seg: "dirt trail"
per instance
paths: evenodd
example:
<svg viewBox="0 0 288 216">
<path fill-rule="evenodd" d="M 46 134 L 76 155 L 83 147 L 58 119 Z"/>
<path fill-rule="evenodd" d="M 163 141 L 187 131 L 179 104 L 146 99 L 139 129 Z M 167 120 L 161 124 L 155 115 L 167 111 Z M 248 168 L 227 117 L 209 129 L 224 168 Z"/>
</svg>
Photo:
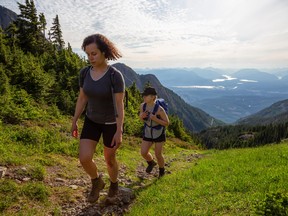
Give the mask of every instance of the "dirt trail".
<svg viewBox="0 0 288 216">
<path fill-rule="evenodd" d="M 128 211 L 130 206 L 132 205 L 135 198 L 135 191 L 148 187 L 156 181 L 158 180 L 158 170 L 155 166 L 153 170 L 150 174 L 145 173 L 146 165 L 142 164 L 137 167 L 136 172 L 137 178 L 138 176 L 138 181 L 131 181 L 128 177 L 127 179 L 125 174 L 120 175 L 119 182 L 125 187 L 119 187 L 119 193 L 117 197 L 112 200 L 107 200 L 107 189 L 100 193 L 100 197 L 98 202 L 94 204 L 87 203 L 85 199 L 80 199 L 75 203 L 68 203 L 62 206 L 62 214 L 66 216 L 76 215 L 79 216 L 94 216 L 107 215 L 119 216 L 123 215 Z M 174 161 L 180 160 L 184 160 L 187 162 L 192 162 L 202 157 L 202 155 L 196 153 L 196 154 L 185 155 L 181 158 L 174 158 L 166 162 L 165 166 L 167 171 L 165 175 L 170 175 L 169 167 L 172 166 Z M 125 167 L 120 167 L 120 173 L 125 173 Z M 87 195 L 85 193 L 84 197 Z"/>
</svg>

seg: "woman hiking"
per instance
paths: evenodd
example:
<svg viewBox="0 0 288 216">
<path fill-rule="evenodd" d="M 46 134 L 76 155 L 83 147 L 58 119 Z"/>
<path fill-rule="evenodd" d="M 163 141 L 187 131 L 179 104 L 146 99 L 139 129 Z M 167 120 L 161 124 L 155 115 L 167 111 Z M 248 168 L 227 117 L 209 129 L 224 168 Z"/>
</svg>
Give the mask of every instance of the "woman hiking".
<svg viewBox="0 0 288 216">
<path fill-rule="evenodd" d="M 83 40 L 82 48 L 85 52 L 91 65 L 80 70 L 80 92 L 77 101 L 71 129 L 72 136 L 77 137 L 78 133 L 77 121 L 86 107 L 86 114 L 80 138 L 79 151 L 79 159 L 82 166 L 91 179 L 92 187 L 88 197 L 88 202 L 92 203 L 98 200 L 100 191 L 104 188 L 105 184 L 99 173 L 93 157 L 97 145 L 101 136 L 103 136 L 104 150 L 104 156 L 109 176 L 110 184 L 108 197 L 112 197 L 116 195 L 118 191 L 118 163 L 116 159 L 116 151 L 119 147 L 122 141 L 122 136 L 124 116 L 124 98 L 125 86 L 123 77 L 120 71 L 108 64 L 108 60 L 115 60 L 122 57 L 118 50 L 111 41 L 103 35 L 99 34 L 95 34 L 87 37 Z"/>
<path fill-rule="evenodd" d="M 161 177 L 165 174 L 165 170 L 164 166 L 165 164 L 163 154 L 163 146 L 166 140 L 166 136 L 165 129 L 169 124 L 169 119 L 163 107 L 158 104 L 156 100 L 157 98 L 157 93 L 155 89 L 151 87 L 147 87 L 142 94 L 144 102 L 140 106 L 140 111 L 139 118 L 144 122 L 144 126 L 143 137 L 141 145 L 141 154 L 143 158 L 147 161 L 148 165 L 146 169 L 146 173 L 150 173 L 157 164 L 158 162 L 159 170 L 159 177 Z M 157 162 L 155 162 L 153 157 L 149 150 L 154 143 L 155 145 L 155 154 Z"/>
</svg>

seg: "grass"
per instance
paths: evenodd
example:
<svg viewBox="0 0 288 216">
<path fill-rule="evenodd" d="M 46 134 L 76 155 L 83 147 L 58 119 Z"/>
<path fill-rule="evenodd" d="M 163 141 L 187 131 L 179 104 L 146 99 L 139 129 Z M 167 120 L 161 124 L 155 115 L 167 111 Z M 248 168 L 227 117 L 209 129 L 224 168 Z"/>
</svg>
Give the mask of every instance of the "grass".
<svg viewBox="0 0 288 216">
<path fill-rule="evenodd" d="M 265 199 L 265 195 L 276 191 L 284 194 L 288 194 L 288 185 L 287 181 L 288 177 L 288 143 L 284 143 L 279 145 L 271 145 L 263 147 L 250 149 L 234 149 L 222 151 L 209 151 L 206 157 L 189 168 L 170 175 L 158 181 L 146 190 L 139 193 L 137 197 L 136 201 L 128 215 L 203 215 L 252 215 L 258 202 Z"/>
<path fill-rule="evenodd" d="M 258 148 L 224 150 L 220 151 L 213 150 L 209 151 L 199 150 L 195 145 L 176 139 L 168 139 L 164 147 L 165 160 L 168 166 L 167 170 L 171 173 L 160 179 L 145 180 L 149 186 L 144 188 L 134 188 L 137 196 L 127 215 L 173 215 L 253 215 L 256 211 L 261 215 L 270 215 L 266 212 L 287 211 L 286 202 L 288 191 L 288 142 L 276 145 L 270 145 Z M 66 185 L 62 186 L 55 183 L 55 178 L 61 178 L 68 182 L 78 180 L 89 179 L 77 160 L 78 150 L 78 140 L 72 139 L 69 134 L 71 120 L 62 118 L 48 122 L 27 122 L 23 125 L 13 126 L 0 124 L 0 166 L 6 166 L 10 171 L 14 170 L 14 177 L 0 179 L 0 215 L 61 215 L 61 204 L 75 202 L 84 198 L 83 194 L 88 187 L 84 185 L 75 190 Z M 139 180 L 135 173 L 136 167 L 145 162 L 140 155 L 141 138 L 124 136 L 122 145 L 117 153 L 117 157 L 125 176 L 133 181 Z M 103 177 L 108 178 L 103 155 L 103 145 L 99 143 L 95 157 L 99 170 L 107 174 Z M 16 178 L 29 177 L 29 181 L 20 183 Z M 205 155 L 197 159 L 194 154 Z"/>
</svg>

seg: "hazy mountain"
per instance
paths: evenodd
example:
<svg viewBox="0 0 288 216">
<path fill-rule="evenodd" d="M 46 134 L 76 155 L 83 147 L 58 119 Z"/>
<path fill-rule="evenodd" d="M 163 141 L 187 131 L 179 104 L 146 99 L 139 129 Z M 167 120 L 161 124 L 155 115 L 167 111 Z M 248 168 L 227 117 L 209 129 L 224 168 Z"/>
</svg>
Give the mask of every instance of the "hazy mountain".
<svg viewBox="0 0 288 216">
<path fill-rule="evenodd" d="M 179 118 L 183 120 L 185 127 L 195 132 L 198 132 L 209 127 L 219 125 L 223 125 L 223 122 L 216 119 L 198 108 L 193 107 L 185 102 L 183 99 L 171 90 L 163 86 L 159 81 L 155 75 L 151 74 L 139 75 L 132 69 L 124 64 L 117 63 L 113 65 L 120 70 L 123 74 L 125 81 L 126 86 L 131 86 L 135 82 L 139 90 L 143 91 L 145 84 L 149 81 L 152 86 L 155 87 L 158 93 L 159 97 L 164 98 L 168 102 L 169 106 L 169 114 L 176 114 Z"/>
<path fill-rule="evenodd" d="M 235 123 L 238 124 L 259 125 L 275 124 L 280 123 L 284 123 L 288 121 L 288 98 L 287 100 L 283 100 L 273 104 L 269 107 L 262 110 L 252 115 L 240 119 Z"/>
<path fill-rule="evenodd" d="M 283 82 L 288 82 L 288 75 L 284 76 L 283 76 L 281 80 L 285 81 Z"/>
<path fill-rule="evenodd" d="M 2 29 L 4 29 L 8 27 L 13 20 L 14 22 L 17 18 L 17 14 L 14 12 L 0 5 L 0 25 Z"/>
<path fill-rule="evenodd" d="M 265 70 L 268 72 L 272 74 L 277 75 L 275 76 L 282 78 L 280 77 L 287 76 L 288 74 L 288 68 L 277 68 L 279 69 L 275 69 Z"/>
<path fill-rule="evenodd" d="M 259 82 L 270 82 L 277 81 L 279 80 L 277 76 L 269 73 L 260 71 L 255 69 L 242 69 L 232 74 L 232 76 L 238 78 L 239 80 L 242 79 L 251 80 Z"/>
<path fill-rule="evenodd" d="M 169 87 L 177 85 L 179 86 L 184 85 L 193 85 L 198 84 L 205 85 L 210 82 L 209 80 L 205 78 L 200 76 L 192 70 L 180 69 L 174 68 L 176 69 L 155 69 L 143 70 L 139 70 L 136 72 L 143 74 L 152 74 L 156 76 L 161 82 L 164 86 Z M 176 78 L 177 80 L 174 79 Z"/>
<path fill-rule="evenodd" d="M 223 75 L 223 71 L 222 71 L 218 69 L 210 68 L 203 68 L 205 69 L 199 68 L 194 68 L 190 70 L 196 74 L 201 77 L 209 80 L 209 81 L 219 78 Z"/>
</svg>

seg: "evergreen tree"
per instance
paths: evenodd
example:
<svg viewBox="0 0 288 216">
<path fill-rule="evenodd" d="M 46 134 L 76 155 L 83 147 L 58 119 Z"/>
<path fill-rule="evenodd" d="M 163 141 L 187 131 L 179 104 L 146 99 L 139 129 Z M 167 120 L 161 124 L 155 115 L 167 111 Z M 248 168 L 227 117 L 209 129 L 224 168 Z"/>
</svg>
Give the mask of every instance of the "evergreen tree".
<svg viewBox="0 0 288 216">
<path fill-rule="evenodd" d="M 3 63 L 3 64 L 7 64 L 8 58 L 7 52 L 7 48 L 6 46 L 7 40 L 5 39 L 5 35 L 3 30 L 2 29 L 0 25 L 0 64 Z"/>
<path fill-rule="evenodd" d="M 10 43 L 9 43 L 11 47 L 13 47 L 14 50 L 15 48 L 17 43 L 19 42 L 17 37 L 17 33 L 18 29 L 16 25 L 14 24 L 16 23 L 11 23 L 6 30 L 7 34 L 8 32 L 8 36 L 10 39 Z"/>
<path fill-rule="evenodd" d="M 45 38 L 46 37 L 45 33 L 46 35 L 45 29 L 46 31 L 46 26 L 47 24 L 45 16 L 43 13 L 40 13 L 39 15 L 40 29 L 42 32 Z"/>
<path fill-rule="evenodd" d="M 63 39 L 62 32 L 60 24 L 58 15 L 56 15 L 56 16 L 53 20 L 53 26 L 52 26 L 50 31 L 52 43 L 60 50 L 64 48 L 65 44 L 64 40 Z"/>
<path fill-rule="evenodd" d="M 20 13 L 16 22 L 16 24 L 18 28 L 18 32 L 19 44 L 22 49 L 27 52 L 30 52 L 34 54 L 39 53 L 39 39 L 40 37 L 44 37 L 41 32 L 40 23 L 38 20 L 37 11 L 33 0 L 26 0 L 26 4 L 25 5 L 18 2 L 19 10 L 20 8 Z"/>
</svg>

